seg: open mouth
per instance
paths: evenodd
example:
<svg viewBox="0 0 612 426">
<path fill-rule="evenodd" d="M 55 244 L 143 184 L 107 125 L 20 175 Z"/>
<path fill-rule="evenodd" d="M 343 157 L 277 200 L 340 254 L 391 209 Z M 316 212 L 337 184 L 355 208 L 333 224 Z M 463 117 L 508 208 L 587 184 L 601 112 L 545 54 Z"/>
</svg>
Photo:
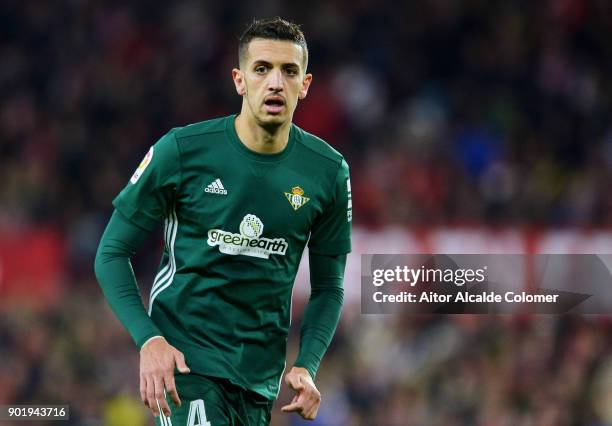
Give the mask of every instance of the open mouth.
<svg viewBox="0 0 612 426">
<path fill-rule="evenodd" d="M 285 102 L 283 98 L 278 96 L 274 96 L 266 99 L 264 102 L 266 109 L 269 113 L 280 113 L 285 105 Z"/>
</svg>

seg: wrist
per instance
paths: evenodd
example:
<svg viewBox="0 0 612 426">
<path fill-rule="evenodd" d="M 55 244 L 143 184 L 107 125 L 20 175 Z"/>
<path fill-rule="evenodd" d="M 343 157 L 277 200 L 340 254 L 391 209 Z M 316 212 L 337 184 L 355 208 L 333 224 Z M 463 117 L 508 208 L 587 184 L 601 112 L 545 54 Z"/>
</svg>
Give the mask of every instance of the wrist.
<svg viewBox="0 0 612 426">
<path fill-rule="evenodd" d="M 314 378 L 308 369 L 304 367 L 294 365 L 291 369 L 291 372 L 295 374 L 304 375 L 308 377 L 309 379 L 314 380 Z"/>
<path fill-rule="evenodd" d="M 314 380 L 318 367 L 318 363 L 313 362 L 309 360 L 302 356 L 298 356 L 298 357 L 295 362 L 294 367 L 294 368 L 298 368 L 306 370 L 309 374 L 312 379 Z"/>
<path fill-rule="evenodd" d="M 143 343 L 140 349 L 140 352 L 142 352 L 147 345 L 151 342 L 158 339 L 164 339 L 164 337 L 160 335 L 156 335 L 149 338 Z"/>
</svg>

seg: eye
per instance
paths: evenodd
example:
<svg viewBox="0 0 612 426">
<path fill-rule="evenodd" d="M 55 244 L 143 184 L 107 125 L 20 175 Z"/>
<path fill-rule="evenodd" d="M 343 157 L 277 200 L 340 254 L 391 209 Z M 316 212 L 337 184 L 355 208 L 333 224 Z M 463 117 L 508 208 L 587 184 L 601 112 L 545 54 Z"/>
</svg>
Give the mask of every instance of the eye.
<svg viewBox="0 0 612 426">
<path fill-rule="evenodd" d="M 286 68 L 285 71 L 289 76 L 296 76 L 298 73 L 297 69 L 293 68 Z"/>
<path fill-rule="evenodd" d="M 260 74 L 265 74 L 266 70 L 267 72 L 267 67 L 263 65 L 259 65 L 254 69 L 255 73 Z"/>
</svg>

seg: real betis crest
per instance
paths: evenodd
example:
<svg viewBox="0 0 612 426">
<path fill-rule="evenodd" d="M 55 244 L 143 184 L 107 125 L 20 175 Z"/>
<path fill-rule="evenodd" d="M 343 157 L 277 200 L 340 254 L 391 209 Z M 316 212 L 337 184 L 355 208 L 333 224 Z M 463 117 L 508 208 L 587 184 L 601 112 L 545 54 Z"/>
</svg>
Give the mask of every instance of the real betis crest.
<svg viewBox="0 0 612 426">
<path fill-rule="evenodd" d="M 300 186 L 296 186 L 291 189 L 291 193 L 286 192 L 284 193 L 289 202 L 295 211 L 297 210 L 305 204 L 311 199 L 304 196 L 304 191 Z"/>
</svg>

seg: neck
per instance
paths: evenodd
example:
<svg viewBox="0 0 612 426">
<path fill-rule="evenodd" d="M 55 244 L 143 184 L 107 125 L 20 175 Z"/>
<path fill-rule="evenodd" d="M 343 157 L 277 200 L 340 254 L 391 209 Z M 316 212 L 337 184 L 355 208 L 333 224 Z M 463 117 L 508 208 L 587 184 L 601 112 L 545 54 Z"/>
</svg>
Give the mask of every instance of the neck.
<svg viewBox="0 0 612 426">
<path fill-rule="evenodd" d="M 291 122 L 289 121 L 278 126 L 265 126 L 259 123 L 243 109 L 238 117 L 236 117 L 235 124 L 236 131 L 240 140 L 246 147 L 255 152 L 265 154 L 274 154 L 283 151 L 288 142 L 290 128 Z"/>
</svg>

